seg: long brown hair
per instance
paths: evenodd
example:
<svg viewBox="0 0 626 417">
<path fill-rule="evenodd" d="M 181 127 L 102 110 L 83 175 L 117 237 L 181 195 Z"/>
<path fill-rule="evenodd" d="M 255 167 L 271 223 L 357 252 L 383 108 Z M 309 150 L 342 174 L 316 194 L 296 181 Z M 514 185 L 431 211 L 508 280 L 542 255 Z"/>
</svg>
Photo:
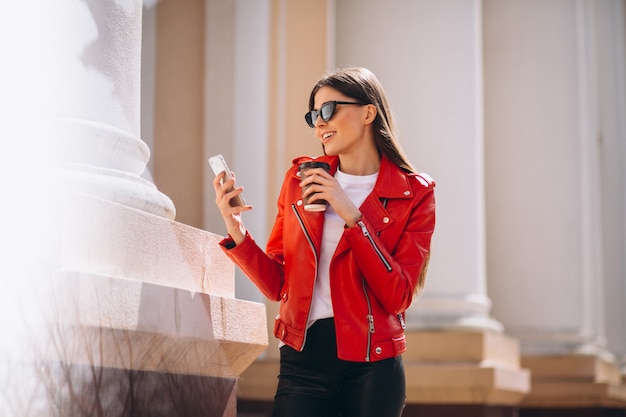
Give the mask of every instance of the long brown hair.
<svg viewBox="0 0 626 417">
<path fill-rule="evenodd" d="M 313 110 L 315 94 L 321 87 L 330 87 L 349 97 L 361 102 L 372 104 L 377 108 L 377 115 L 373 123 L 373 129 L 375 144 L 380 154 L 385 156 L 396 165 L 408 172 L 415 172 L 399 144 L 390 106 L 382 86 L 374 74 L 366 68 L 350 68 L 340 69 L 326 76 L 317 82 L 311 92 L 309 102 L 309 110 Z"/>
</svg>

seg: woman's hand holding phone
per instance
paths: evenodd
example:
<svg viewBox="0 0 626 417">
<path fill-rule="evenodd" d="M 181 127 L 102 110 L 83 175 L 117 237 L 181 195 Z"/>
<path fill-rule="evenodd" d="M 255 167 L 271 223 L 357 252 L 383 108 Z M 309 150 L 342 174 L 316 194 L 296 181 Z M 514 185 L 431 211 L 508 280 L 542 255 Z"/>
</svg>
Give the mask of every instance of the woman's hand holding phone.
<svg viewBox="0 0 626 417">
<path fill-rule="evenodd" d="M 228 167 L 222 155 L 216 155 L 208 159 L 209 164 L 217 178 L 221 173 L 220 183 L 223 184 L 227 183 L 231 184 L 227 187 L 227 192 L 231 192 L 235 190 L 235 179 L 232 173 Z M 230 205 L 234 207 L 239 206 L 245 206 L 245 201 L 241 195 L 243 188 L 239 186 L 240 192 L 233 195 L 229 201 Z"/>
<path fill-rule="evenodd" d="M 237 187 L 235 183 L 235 177 L 229 169 L 221 155 L 216 155 L 208 160 L 216 176 L 213 181 L 216 198 L 215 202 L 224 220 L 227 231 L 236 244 L 240 243 L 245 239 L 246 230 L 241 218 L 241 213 L 252 209 L 252 205 L 247 205 L 241 195 L 243 191 L 243 187 Z"/>
</svg>

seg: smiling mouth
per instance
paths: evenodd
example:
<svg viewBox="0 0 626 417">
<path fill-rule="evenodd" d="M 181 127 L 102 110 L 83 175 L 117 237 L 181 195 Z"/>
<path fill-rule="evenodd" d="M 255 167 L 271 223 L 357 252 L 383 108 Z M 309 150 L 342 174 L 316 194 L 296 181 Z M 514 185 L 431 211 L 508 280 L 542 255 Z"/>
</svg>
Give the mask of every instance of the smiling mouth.
<svg viewBox="0 0 626 417">
<path fill-rule="evenodd" d="M 334 132 L 327 132 L 329 133 L 325 133 L 322 137 L 322 140 L 325 141 L 334 135 Z"/>
</svg>

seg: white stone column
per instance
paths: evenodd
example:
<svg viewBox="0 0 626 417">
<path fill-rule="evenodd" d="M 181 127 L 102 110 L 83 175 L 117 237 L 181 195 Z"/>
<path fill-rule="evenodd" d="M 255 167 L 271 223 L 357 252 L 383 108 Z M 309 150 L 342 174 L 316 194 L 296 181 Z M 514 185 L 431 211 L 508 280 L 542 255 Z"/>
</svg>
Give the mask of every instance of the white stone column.
<svg viewBox="0 0 626 417">
<path fill-rule="evenodd" d="M 602 248 L 597 79 L 592 14 L 587 2 L 507 2 L 487 1 L 485 5 L 487 166 L 488 206 L 488 235 L 490 290 L 496 302 L 495 309 L 509 331 L 522 338 L 525 353 L 558 353 L 603 350 L 606 345 L 604 330 Z"/>
<path fill-rule="evenodd" d="M 16 127 L 10 143 L 26 151 L 24 163 L 31 165 L 30 172 L 38 172 L 43 182 L 118 203 L 171 219 L 175 218 L 175 207 L 170 199 L 158 191 L 153 183 L 142 178 L 150 152 L 140 136 L 140 85 L 142 0 L 115 0 L 95 1 L 65 0 L 61 2 L 36 1 L 24 3 L 12 1 L 3 15 L 3 50 L 7 59 L 4 95 L 6 110 L 1 113 Z"/>
<path fill-rule="evenodd" d="M 510 333 L 520 339 L 524 366 L 531 369 L 533 375 L 532 392 L 523 402 L 529 406 L 558 405 L 562 406 L 625 407 L 626 395 L 615 354 L 624 352 L 624 148 L 624 6 L 622 1 L 561 1 L 541 2 L 485 0 L 484 5 L 485 51 L 486 155 L 489 293 L 494 301 L 494 311 Z M 617 352 L 608 350 L 610 337 Z"/>
<path fill-rule="evenodd" d="M 369 67 L 377 74 L 388 94 L 398 123 L 402 145 L 417 168 L 430 174 L 439 185 L 436 190 L 437 208 L 437 223 L 432 245 L 432 253 L 425 291 L 407 313 L 407 327 L 412 328 L 465 328 L 501 331 L 503 326 L 490 316 L 491 303 L 486 290 L 483 152 L 482 46 L 481 1 L 436 2 L 407 0 L 394 3 L 392 7 L 385 3 L 373 1 L 337 1 L 336 58 L 338 66 L 353 64 Z M 370 20 L 383 30 L 363 30 L 362 22 Z"/>
<path fill-rule="evenodd" d="M 142 0 L 115 0 L 93 1 L 66 0 L 58 4 L 46 2 L 46 17 L 57 25 L 45 25 L 52 30 L 43 32 L 44 50 L 51 50 L 50 61 L 42 75 L 49 90 L 45 111 L 53 116 L 54 135 L 49 139 L 53 147 L 57 149 L 62 181 L 77 191 L 172 219 L 176 216 L 174 204 L 149 181 L 141 178 L 149 158 L 150 150 L 140 137 L 140 97 Z"/>
<path fill-rule="evenodd" d="M 490 315 L 491 302 L 487 293 L 484 171 L 482 49 L 481 1 L 397 1 L 390 4 L 376 1 L 336 1 L 336 66 L 356 65 L 368 67 L 377 75 L 387 92 L 399 127 L 401 143 L 417 169 L 429 173 L 436 180 L 437 222 L 432 244 L 431 262 L 424 292 L 407 312 L 407 350 L 405 354 L 408 404 L 436 404 L 443 409 L 453 404 L 470 404 L 515 406 L 529 390 L 530 380 L 528 371 L 520 368 L 518 341 L 502 334 L 503 326 Z"/>
<path fill-rule="evenodd" d="M 622 0 L 601 0 L 594 2 L 594 21 L 597 70 L 599 114 L 598 127 L 600 134 L 600 166 L 601 172 L 603 256 L 605 283 L 605 307 L 607 348 L 621 360 L 622 374 L 626 374 L 626 139 L 626 71 L 626 3 Z"/>
</svg>

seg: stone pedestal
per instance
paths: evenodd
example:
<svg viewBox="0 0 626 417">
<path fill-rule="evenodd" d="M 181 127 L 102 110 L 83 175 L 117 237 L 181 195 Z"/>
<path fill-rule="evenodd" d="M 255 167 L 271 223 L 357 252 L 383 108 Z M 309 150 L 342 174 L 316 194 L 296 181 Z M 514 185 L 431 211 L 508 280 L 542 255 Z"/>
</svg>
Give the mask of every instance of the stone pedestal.
<svg viewBox="0 0 626 417">
<path fill-rule="evenodd" d="M 45 411 L 71 416 L 83 415 L 78 406 L 101 408 L 103 412 L 113 412 L 123 398 L 124 415 L 170 415 L 183 405 L 191 410 L 206 410 L 209 396 L 212 410 L 220 403 L 222 408 L 210 415 L 236 416 L 237 378 L 267 346 L 265 305 L 234 299 L 234 267 L 218 246 L 219 236 L 135 209 L 80 194 L 58 193 L 58 204 L 51 207 L 46 223 L 55 223 L 54 231 L 42 235 L 40 265 L 32 270 L 38 275 L 22 278 L 28 293 L 14 292 L 17 316 L 12 318 L 14 326 L 7 329 L 6 338 L 19 342 L 20 351 L 0 349 L 0 358 L 8 365 L 2 375 L 11 385 L 1 388 L 11 400 L 2 415 L 28 416 Z M 16 366 L 23 376 L 16 376 Z"/>
<path fill-rule="evenodd" d="M 13 186 L 3 189 L 11 215 L 2 214 L 3 227 L 1 272 L 3 288 L 0 294 L 2 341 L 0 345 L 0 415 L 26 417 L 44 415 L 80 416 L 105 415 L 133 416 L 208 415 L 235 417 L 236 413 L 236 378 L 267 346 L 265 305 L 235 299 L 234 267 L 217 245 L 221 237 L 175 221 L 175 204 L 143 176 L 150 153 L 139 132 L 141 16 L 141 0 L 68 0 L 53 2 L 14 3 L 19 16 L 29 19 L 11 26 L 13 39 L 26 38 L 27 49 L 11 48 L 8 61 L 27 64 L 21 73 L 11 70 L 16 85 L 29 85 L 28 89 L 12 88 L 8 97 L 16 99 L 7 136 L 16 145 L 10 170 L 0 176 Z M 20 57 L 34 55 L 32 62 Z"/>
<path fill-rule="evenodd" d="M 543 356 L 523 357 L 522 364 L 532 372 L 532 389 L 522 402 L 521 407 L 527 409 L 526 413 L 536 413 L 541 409 L 549 410 L 554 409 L 567 409 L 578 408 L 594 410 L 598 413 L 610 409 L 621 410 L 622 415 L 626 415 L 626 389 L 620 369 L 613 361 L 609 361 L 590 355 L 560 355 L 556 356 Z"/>
<path fill-rule="evenodd" d="M 494 332 L 425 331 L 407 333 L 407 352 L 403 355 L 407 384 L 407 405 L 403 416 L 424 415 L 442 415 L 499 416 L 514 416 L 520 402 L 530 391 L 530 372 L 520 366 L 518 342 L 512 338 Z M 277 359 L 256 360 L 243 374 L 239 380 L 240 398 L 240 407 L 256 416 L 268 416 L 276 389 L 279 364 Z"/>
<path fill-rule="evenodd" d="M 518 342 L 512 338 L 501 334 L 489 332 L 412 332 L 407 335 L 407 345 L 411 347 L 404 355 L 407 377 L 407 403 L 438 404 L 444 406 L 452 404 L 470 405 L 475 404 L 507 406 L 514 407 L 530 390 L 530 376 L 529 371 L 520 367 Z"/>
</svg>

